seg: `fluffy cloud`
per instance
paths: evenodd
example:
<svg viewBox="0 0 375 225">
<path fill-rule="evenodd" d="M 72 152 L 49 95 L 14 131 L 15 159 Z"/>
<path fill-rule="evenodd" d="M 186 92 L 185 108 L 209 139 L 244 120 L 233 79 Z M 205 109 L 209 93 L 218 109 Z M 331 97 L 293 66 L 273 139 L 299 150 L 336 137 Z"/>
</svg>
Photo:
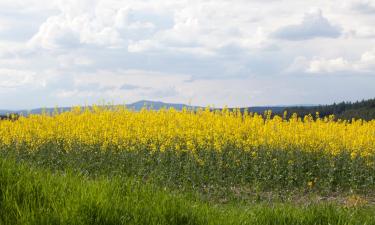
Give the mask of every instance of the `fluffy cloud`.
<svg viewBox="0 0 375 225">
<path fill-rule="evenodd" d="M 59 8 L 60 14 L 51 16 L 40 26 L 39 30 L 29 42 L 29 46 L 47 49 L 65 49 L 74 48 L 78 46 L 93 45 L 112 48 L 124 48 L 132 52 L 142 52 L 155 49 L 172 51 L 176 50 L 193 53 L 206 53 L 232 43 L 247 48 L 256 48 L 265 41 L 266 37 L 260 26 L 255 25 L 258 21 L 256 13 L 258 8 L 244 7 L 251 4 L 242 0 L 238 6 L 223 0 L 214 2 L 210 1 L 197 4 L 184 1 L 177 3 L 170 1 L 152 3 L 135 1 L 93 1 L 81 0 L 79 1 L 62 1 Z"/>
<path fill-rule="evenodd" d="M 340 36 L 341 32 L 340 27 L 331 24 L 322 14 L 322 10 L 315 10 L 305 15 L 302 22 L 300 24 L 292 25 L 285 26 L 280 28 L 273 33 L 272 36 L 279 39 L 292 40 L 292 41 L 299 40 L 304 40 L 321 37 L 330 38 L 336 38 Z"/>
<path fill-rule="evenodd" d="M 360 70 L 362 70 L 373 73 L 375 69 L 375 49 L 371 50 L 373 51 L 368 51 L 363 54 L 362 55 L 359 61 L 355 63 L 355 68 L 357 68 Z"/>
<path fill-rule="evenodd" d="M 375 14 L 375 1 L 371 0 L 360 0 L 352 2 L 351 7 L 353 9 L 359 12 L 369 14 Z"/>
<path fill-rule="evenodd" d="M 60 14 L 49 17 L 40 27 L 39 30 L 29 42 L 29 46 L 34 47 L 40 47 L 46 49 L 66 49 L 80 47 L 87 45 L 94 45 L 109 48 L 127 48 L 129 43 L 135 43 L 139 45 L 143 43 L 157 32 L 163 29 L 167 29 L 173 26 L 173 14 L 167 11 L 153 8 L 147 8 L 138 5 L 124 2 L 124 4 L 116 5 L 107 4 L 105 1 L 89 1 L 83 0 L 81 1 L 64 1 L 60 3 Z M 132 50 L 138 47 L 131 46 Z"/>
<path fill-rule="evenodd" d="M 59 1 L 53 0 L 48 1 L 32 0 L 26 0 L 28 1 L 20 0 L 2 0 L 0 3 L 0 7 L 1 11 L 5 11 L 12 12 L 14 10 L 18 12 L 38 12 L 48 10 L 54 10 L 58 2 Z"/>
<path fill-rule="evenodd" d="M 346 60 L 341 57 L 340 58 L 330 59 L 314 59 L 310 62 L 308 67 L 305 72 L 312 73 L 323 73 L 342 72 L 353 69 L 352 68 L 352 64 Z"/>
<path fill-rule="evenodd" d="M 1 68 L 0 71 L 0 88 L 12 89 L 21 87 L 26 85 L 35 84 L 35 86 L 40 85 L 44 85 L 44 82 L 42 81 L 37 82 L 36 75 L 36 73 L 31 71 L 26 71 L 10 69 L 5 69 Z"/>
<path fill-rule="evenodd" d="M 38 32 L 29 42 L 29 47 L 41 47 L 45 49 L 63 49 L 76 48 L 83 44 L 92 44 L 113 46 L 121 42 L 118 32 L 110 27 L 102 27 L 95 24 L 95 22 L 91 22 L 86 14 L 70 20 L 68 15 L 60 15 L 58 16 L 50 17 L 46 22 L 41 25 Z"/>
<path fill-rule="evenodd" d="M 371 39 L 375 38 L 375 28 L 370 26 L 363 26 L 351 31 L 350 34 L 352 36 L 362 38 L 367 38 Z"/>
<path fill-rule="evenodd" d="M 356 60 L 349 60 L 342 57 L 334 58 L 330 59 L 322 58 L 313 58 L 312 60 L 308 60 L 304 57 L 297 57 L 288 69 L 288 72 L 299 72 L 327 74 L 332 73 L 373 73 L 375 66 L 375 48 L 374 50 L 368 51 L 362 54 L 360 58 Z"/>
</svg>

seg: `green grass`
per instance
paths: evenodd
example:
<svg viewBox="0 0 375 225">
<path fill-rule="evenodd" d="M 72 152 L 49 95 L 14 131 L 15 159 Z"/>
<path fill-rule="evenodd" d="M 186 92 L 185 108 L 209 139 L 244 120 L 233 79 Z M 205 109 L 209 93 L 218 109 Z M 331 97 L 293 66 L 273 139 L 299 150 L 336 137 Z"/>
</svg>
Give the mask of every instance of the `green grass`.
<svg viewBox="0 0 375 225">
<path fill-rule="evenodd" d="M 375 156 L 365 159 L 360 157 L 352 159 L 350 155 L 344 152 L 335 156 L 325 154 L 321 152 L 309 153 L 296 150 L 284 151 L 258 149 L 256 157 L 242 150 L 229 148 L 222 152 L 204 150 L 197 153 L 203 164 L 196 160 L 196 156 L 185 152 L 177 153 L 173 151 L 159 152 L 151 152 L 147 150 L 134 152 L 123 150 L 119 151 L 109 148 L 103 151 L 99 147 L 91 146 L 77 146 L 76 150 L 69 152 L 64 152 L 58 146 L 46 145 L 45 147 L 31 153 L 26 149 L 18 148 L 17 151 L 10 149 L 0 149 L 0 156 L 13 158 L 17 161 L 56 171 L 63 171 L 70 170 L 94 178 L 100 176 L 112 177 L 117 176 L 132 178 L 156 184 L 176 190 L 197 192 L 209 200 L 215 199 L 221 201 L 256 200 L 262 197 L 264 192 L 272 192 L 273 198 L 288 199 L 296 195 L 305 195 L 305 193 L 316 193 L 323 196 L 340 193 L 347 194 L 375 195 Z M 309 186 L 310 181 L 313 185 Z"/>
<path fill-rule="evenodd" d="M 0 157 L 0 224 L 8 225 L 15 224 L 153 224 L 302 224 L 375 224 L 375 206 L 346 208 L 336 204 L 330 203 L 305 204 L 297 205 L 290 203 L 260 204 L 244 204 L 240 203 L 224 204 L 213 204 L 196 198 L 193 193 L 180 193 L 161 188 L 157 185 L 118 175 L 111 176 L 98 175 L 94 177 L 68 169 L 64 170 L 53 170 L 21 162 L 17 162 L 13 159 Z"/>
</svg>

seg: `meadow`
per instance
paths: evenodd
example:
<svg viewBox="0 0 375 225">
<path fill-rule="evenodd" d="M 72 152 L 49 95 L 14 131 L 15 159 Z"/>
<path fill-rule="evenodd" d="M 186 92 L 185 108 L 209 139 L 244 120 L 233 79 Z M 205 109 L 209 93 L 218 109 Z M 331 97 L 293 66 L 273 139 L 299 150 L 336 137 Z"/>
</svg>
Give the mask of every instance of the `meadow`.
<svg viewBox="0 0 375 225">
<path fill-rule="evenodd" d="M 75 107 L 69 112 L 35 115 L 0 121 L 0 224 L 375 224 L 375 121 L 334 119 L 334 115 L 322 118 L 318 115 L 309 115 L 301 118 L 296 115 L 290 117 L 274 116 L 269 111 L 261 115 L 234 110 L 186 109 L 179 111 L 172 109 L 133 111 L 122 106 L 114 107 L 97 106 L 89 108 Z"/>
</svg>

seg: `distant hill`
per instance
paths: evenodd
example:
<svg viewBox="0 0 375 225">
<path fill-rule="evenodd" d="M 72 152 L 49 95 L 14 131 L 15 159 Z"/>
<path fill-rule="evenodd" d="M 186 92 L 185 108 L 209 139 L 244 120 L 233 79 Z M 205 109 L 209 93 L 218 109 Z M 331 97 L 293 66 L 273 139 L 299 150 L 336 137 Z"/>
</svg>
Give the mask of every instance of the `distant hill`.
<svg viewBox="0 0 375 225">
<path fill-rule="evenodd" d="M 4 115 L 12 113 L 14 111 L 8 110 L 0 110 L 0 115 Z"/>
<path fill-rule="evenodd" d="M 55 108 L 35 108 L 37 109 L 25 110 L 13 110 L 15 111 L 7 110 L 0 110 L 0 115 L 15 114 L 21 115 L 36 114 L 41 114 L 42 112 L 46 112 L 50 113 L 54 112 Z M 68 111 L 72 108 L 70 107 L 61 107 L 57 108 L 59 112 Z"/>
<path fill-rule="evenodd" d="M 346 102 L 336 103 L 329 105 L 320 105 L 316 106 L 312 105 L 290 106 L 263 106 L 240 108 L 241 111 L 248 110 L 246 111 L 261 114 L 270 109 L 274 115 L 282 115 L 286 110 L 289 116 L 295 113 L 302 117 L 306 115 L 311 114 L 315 116 L 316 112 L 319 112 L 320 116 L 322 117 L 334 114 L 338 118 L 344 119 L 361 118 L 367 120 L 375 119 L 375 98 L 373 99 L 365 100 L 354 102 Z M 144 100 L 125 105 L 132 110 L 138 111 L 145 107 L 145 108 L 158 110 L 162 108 L 174 108 L 181 111 L 184 107 L 197 109 L 198 108 L 203 108 L 199 106 L 190 106 L 185 104 L 167 103 L 156 101 L 151 101 Z M 0 115 L 6 115 L 11 113 L 24 115 L 33 114 L 41 114 L 43 111 L 51 113 L 56 109 L 52 108 L 36 108 L 38 109 L 26 110 L 18 110 L 14 111 L 8 110 L 0 110 Z M 62 107 L 57 109 L 60 112 L 65 111 L 69 111 L 72 107 Z"/>
<path fill-rule="evenodd" d="M 127 108 L 137 111 L 139 111 L 143 108 L 158 110 L 164 108 L 173 108 L 177 110 L 181 110 L 186 107 L 187 108 L 197 109 L 200 108 L 205 108 L 200 106 L 190 106 L 185 104 L 171 103 L 167 103 L 159 101 L 154 101 L 142 100 L 130 104 L 126 104 Z M 52 113 L 56 108 L 37 108 L 30 110 L 17 110 L 13 111 L 9 110 L 0 110 L 0 115 L 4 115 L 13 113 L 18 114 L 26 115 L 31 114 L 40 114 L 44 112 Z M 271 110 L 272 112 L 279 113 L 284 111 L 287 106 L 258 106 L 254 107 L 250 107 L 246 109 L 250 112 L 257 113 L 263 113 L 267 110 Z M 66 111 L 70 111 L 72 107 L 59 107 L 58 110 L 60 112 Z M 246 108 L 241 108 L 242 111 Z M 220 107 L 216 109 L 221 109 Z"/>
<path fill-rule="evenodd" d="M 133 110 L 138 111 L 144 108 L 150 109 L 159 110 L 163 108 L 174 108 L 177 110 L 181 110 L 185 107 L 190 108 L 200 108 L 196 106 L 189 106 L 185 104 L 166 103 L 158 101 L 151 101 L 143 100 L 134 103 L 128 104 L 126 104 L 126 107 Z M 0 115 L 15 114 L 20 114 L 24 115 L 33 114 L 40 114 L 43 112 L 51 113 L 55 111 L 55 108 L 35 108 L 37 109 L 25 110 L 0 110 Z M 70 111 L 72 107 L 59 107 L 56 109 L 60 112 Z"/>
<path fill-rule="evenodd" d="M 127 104 L 126 106 L 131 109 L 133 109 L 137 111 L 141 110 L 142 108 L 153 109 L 158 110 L 164 108 L 174 108 L 177 110 L 181 110 L 185 107 L 189 108 L 192 107 L 185 104 L 163 103 L 165 102 L 155 101 L 151 101 L 143 100 L 131 104 Z M 192 106 L 195 108 L 198 108 L 196 107 Z"/>
</svg>

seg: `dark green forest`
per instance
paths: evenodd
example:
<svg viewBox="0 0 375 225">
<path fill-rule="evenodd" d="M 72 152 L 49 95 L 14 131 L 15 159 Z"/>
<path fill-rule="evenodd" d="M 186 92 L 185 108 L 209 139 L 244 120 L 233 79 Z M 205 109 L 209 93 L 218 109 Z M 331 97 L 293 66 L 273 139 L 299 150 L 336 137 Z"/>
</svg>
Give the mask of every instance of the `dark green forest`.
<svg viewBox="0 0 375 225">
<path fill-rule="evenodd" d="M 323 105 L 308 107 L 289 107 L 285 108 L 289 115 L 296 113 L 302 117 L 306 115 L 310 114 L 315 116 L 316 112 L 319 112 L 320 117 L 323 117 L 331 115 L 335 115 L 335 118 L 340 119 L 351 120 L 352 118 L 359 119 L 370 120 L 375 119 L 375 98 L 372 99 L 353 102 L 346 102 L 336 103 L 329 105 Z"/>
</svg>

